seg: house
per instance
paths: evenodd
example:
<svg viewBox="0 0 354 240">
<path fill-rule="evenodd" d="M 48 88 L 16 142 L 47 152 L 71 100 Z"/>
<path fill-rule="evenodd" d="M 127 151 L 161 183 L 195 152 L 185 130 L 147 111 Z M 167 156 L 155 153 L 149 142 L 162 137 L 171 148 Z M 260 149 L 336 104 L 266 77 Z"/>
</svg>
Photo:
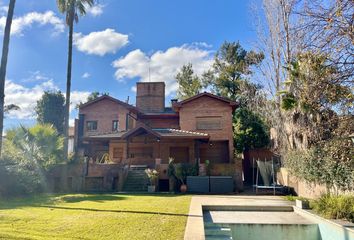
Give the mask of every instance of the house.
<svg viewBox="0 0 354 240">
<path fill-rule="evenodd" d="M 208 93 L 204 92 L 182 101 L 172 100 L 171 107 L 165 107 L 165 84 L 161 82 L 137 82 L 136 106 L 132 105 L 109 96 L 104 95 L 79 107 L 79 118 L 76 122 L 77 137 L 76 148 L 77 152 L 90 158 L 97 162 L 102 162 L 102 158 L 108 155 L 111 162 L 132 165 L 145 165 L 152 168 L 157 164 L 167 164 L 171 156 L 177 162 L 195 163 L 196 160 L 203 164 L 207 159 L 212 163 L 232 163 L 234 153 L 232 123 L 232 115 L 237 106 L 236 102 Z"/>
<path fill-rule="evenodd" d="M 213 175 L 232 175 L 237 189 L 242 189 L 242 161 L 234 162 L 234 154 L 232 120 L 233 113 L 237 107 L 237 103 L 228 99 L 204 92 L 182 101 L 172 100 L 169 107 L 165 107 L 165 84 L 161 82 L 137 82 L 136 106 L 106 95 L 97 98 L 80 106 L 78 119 L 75 120 L 75 139 L 74 146 L 77 156 L 83 157 L 89 161 L 72 164 L 63 170 L 60 166 L 51 173 L 53 188 L 56 189 L 59 182 L 66 178 L 67 187 L 75 191 L 105 191 L 109 190 L 142 191 L 146 189 L 146 180 L 141 179 L 145 168 L 156 168 L 159 172 L 159 189 L 165 191 L 171 190 L 167 173 L 169 158 L 173 158 L 176 163 L 198 163 L 202 167 L 208 159 L 214 168 Z M 202 175 L 203 168 L 201 167 L 200 171 Z"/>
</svg>

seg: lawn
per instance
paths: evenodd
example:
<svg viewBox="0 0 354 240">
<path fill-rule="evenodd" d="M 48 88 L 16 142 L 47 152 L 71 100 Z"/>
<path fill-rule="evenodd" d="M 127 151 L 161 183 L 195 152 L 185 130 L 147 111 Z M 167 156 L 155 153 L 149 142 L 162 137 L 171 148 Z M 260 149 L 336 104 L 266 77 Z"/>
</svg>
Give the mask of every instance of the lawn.
<svg viewBox="0 0 354 240">
<path fill-rule="evenodd" d="M 44 195 L 31 198 L 8 200 L 0 200 L 0 239 L 183 239 L 184 231 L 191 197 L 186 195 L 173 195 L 165 194 L 156 195 L 134 194 L 130 195 L 120 194 L 73 194 L 69 195 Z"/>
</svg>

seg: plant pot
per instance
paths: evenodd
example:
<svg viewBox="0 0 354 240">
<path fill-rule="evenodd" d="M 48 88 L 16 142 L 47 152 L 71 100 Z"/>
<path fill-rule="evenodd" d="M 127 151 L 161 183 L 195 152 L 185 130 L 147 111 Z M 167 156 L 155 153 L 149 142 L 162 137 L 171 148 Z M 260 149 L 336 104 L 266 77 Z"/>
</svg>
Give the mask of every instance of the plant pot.
<svg viewBox="0 0 354 240">
<path fill-rule="evenodd" d="M 304 200 L 296 199 L 295 201 L 296 207 L 303 209 L 309 209 L 309 202 L 308 200 Z"/>
<path fill-rule="evenodd" d="M 148 188 L 148 192 L 151 193 L 156 192 L 156 186 L 152 185 L 149 185 Z"/>
<path fill-rule="evenodd" d="M 180 191 L 183 193 L 186 193 L 187 191 L 187 185 L 186 184 L 182 184 L 180 187 Z"/>
</svg>

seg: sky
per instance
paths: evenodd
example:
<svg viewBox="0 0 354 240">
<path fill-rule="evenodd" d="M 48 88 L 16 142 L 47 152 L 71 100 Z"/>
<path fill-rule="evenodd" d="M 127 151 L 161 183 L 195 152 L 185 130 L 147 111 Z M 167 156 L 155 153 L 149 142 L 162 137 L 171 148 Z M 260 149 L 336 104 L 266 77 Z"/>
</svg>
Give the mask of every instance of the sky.
<svg viewBox="0 0 354 240">
<path fill-rule="evenodd" d="M 135 85 L 137 81 L 164 81 L 166 85 L 166 101 L 174 97 L 178 87 L 174 77 L 182 65 L 192 62 L 195 73 L 200 74 L 211 66 L 214 54 L 224 41 L 239 41 L 244 48 L 250 51 L 256 39 L 253 15 L 249 0 L 180 0 L 176 1 L 156 0 L 99 0 L 97 4 L 87 10 L 87 15 L 80 17 L 79 21 L 74 27 L 74 41 L 71 98 L 71 124 L 78 113 L 74 106 L 81 101 L 85 101 L 90 92 L 97 91 L 106 93 L 121 100 L 126 100 L 129 95 L 131 104 L 135 104 Z M 65 24 L 64 15 L 58 12 L 55 0 L 18 0 L 16 3 L 12 28 L 5 89 L 5 104 L 16 104 L 21 108 L 7 115 L 4 124 L 6 129 L 22 124 L 29 125 L 36 123 L 34 109 L 36 102 L 45 90 L 60 90 L 65 93 L 68 37 L 68 29 Z M 0 34 L 2 39 L 6 19 L 8 0 L 0 0 Z"/>
</svg>

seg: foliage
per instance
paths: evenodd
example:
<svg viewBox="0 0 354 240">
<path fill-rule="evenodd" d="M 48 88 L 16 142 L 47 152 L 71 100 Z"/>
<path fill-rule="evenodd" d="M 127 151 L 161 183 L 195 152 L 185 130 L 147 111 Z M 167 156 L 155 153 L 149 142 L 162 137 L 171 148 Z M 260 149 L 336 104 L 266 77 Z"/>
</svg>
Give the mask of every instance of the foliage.
<svg viewBox="0 0 354 240">
<path fill-rule="evenodd" d="M 194 176 L 198 175 L 198 164 L 180 163 L 178 163 L 173 165 L 174 167 L 174 175 L 181 183 L 183 185 L 185 184 L 187 176 Z"/>
<path fill-rule="evenodd" d="M 249 110 L 244 108 L 241 108 L 236 110 L 234 117 L 234 121 L 233 125 L 234 129 L 234 143 L 236 151 L 240 153 L 248 149 L 260 148 L 265 147 L 269 144 L 269 133 L 267 127 L 260 117 L 256 114 Z"/>
<path fill-rule="evenodd" d="M 62 161 L 62 150 L 63 140 L 52 126 L 48 125 L 36 125 L 29 128 L 21 127 L 7 131 L 4 143 L 4 149 L 3 154 L 0 160 L 0 182 L 2 183 L 0 189 L 0 195 L 7 196 L 31 194 L 45 190 L 46 186 L 46 181 L 45 176 L 47 171 L 56 164 Z"/>
<path fill-rule="evenodd" d="M 0 225 L 0 239 L 26 239 L 30 236 L 38 240 L 57 239 L 125 239 L 133 240 L 144 239 L 183 239 L 184 232 L 187 220 L 191 196 L 187 195 L 163 194 L 155 193 L 151 195 L 147 194 L 81 194 L 59 195 L 38 195 L 28 198 L 23 198 L 7 200 L 0 199 L 1 218 Z M 118 232 L 116 226 L 120 226 Z"/>
<path fill-rule="evenodd" d="M 216 54 L 213 66 L 211 70 L 204 74 L 203 81 L 205 86 L 211 86 L 214 92 L 215 92 L 219 95 L 229 98 L 233 100 L 239 100 L 240 95 L 241 91 L 241 86 L 247 79 L 252 73 L 251 68 L 258 65 L 262 61 L 265 56 L 261 53 L 257 53 L 252 51 L 248 52 L 244 49 L 242 47 L 239 42 L 224 42 Z"/>
<path fill-rule="evenodd" d="M 297 107 L 306 112 L 319 112 L 323 109 L 329 109 L 341 106 L 347 109 L 351 106 L 354 100 L 354 96 L 351 91 L 350 87 L 342 84 L 337 78 L 338 68 L 328 64 L 328 56 L 321 54 L 317 54 L 310 52 L 306 52 L 297 55 L 296 59 L 291 64 L 289 68 L 290 76 L 289 74 L 289 79 L 286 83 L 288 90 L 288 95 L 283 99 L 287 100 L 291 99 L 290 104 L 284 104 L 287 110 Z"/>
<path fill-rule="evenodd" d="M 16 162 L 20 162 L 37 167 L 43 169 L 48 169 L 52 166 L 62 161 L 63 138 L 59 136 L 55 128 L 49 125 L 44 125 L 39 124 L 28 128 L 23 126 L 7 131 L 6 136 L 6 147 L 4 150 L 4 158 L 15 159 Z"/>
<path fill-rule="evenodd" d="M 199 93 L 202 87 L 201 81 L 197 75 L 195 75 L 191 63 L 185 65 L 184 64 L 178 73 L 177 72 L 176 79 L 179 86 L 178 88 L 177 95 L 178 99 L 184 100 L 185 99 L 193 96 Z"/>
<path fill-rule="evenodd" d="M 156 180 L 158 179 L 159 173 L 158 171 L 154 169 L 149 169 L 149 168 L 145 170 L 145 172 L 147 175 L 149 179 L 150 183 L 152 186 L 156 185 Z"/>
<path fill-rule="evenodd" d="M 319 199 L 315 200 L 312 205 L 314 211 L 327 218 L 332 219 L 345 219 L 354 223 L 354 195 L 343 195 L 335 196 L 327 194 L 326 195 L 322 195 Z"/>
<path fill-rule="evenodd" d="M 20 110 L 20 107 L 18 105 L 12 104 L 8 104 L 10 105 L 5 105 L 4 108 L 4 113 L 10 113 L 11 111 L 15 111 Z"/>
<path fill-rule="evenodd" d="M 37 193 L 43 191 L 45 187 L 44 185 L 43 176 L 36 171 L 32 166 L 24 164 L 25 163 L 21 163 L 16 165 L 0 165 L 0 183 L 1 181 L 0 190 L 0 197 L 22 196 Z"/>
<path fill-rule="evenodd" d="M 65 110 L 64 106 L 65 102 L 65 98 L 61 91 L 53 92 L 45 91 L 47 92 L 44 92 L 41 98 L 37 102 L 35 109 L 37 116 L 37 122 L 41 124 L 51 124 L 57 129 L 58 133 L 63 134 L 64 120 L 64 116 Z"/>
<path fill-rule="evenodd" d="M 334 139 L 322 142 L 314 146 L 307 150 L 295 150 L 289 151 L 285 157 L 285 166 L 290 169 L 293 175 L 310 183 L 323 184 L 327 185 L 328 192 L 334 188 L 334 190 L 352 190 L 354 186 L 354 145 L 351 139 L 345 138 L 343 139 Z"/>
</svg>

